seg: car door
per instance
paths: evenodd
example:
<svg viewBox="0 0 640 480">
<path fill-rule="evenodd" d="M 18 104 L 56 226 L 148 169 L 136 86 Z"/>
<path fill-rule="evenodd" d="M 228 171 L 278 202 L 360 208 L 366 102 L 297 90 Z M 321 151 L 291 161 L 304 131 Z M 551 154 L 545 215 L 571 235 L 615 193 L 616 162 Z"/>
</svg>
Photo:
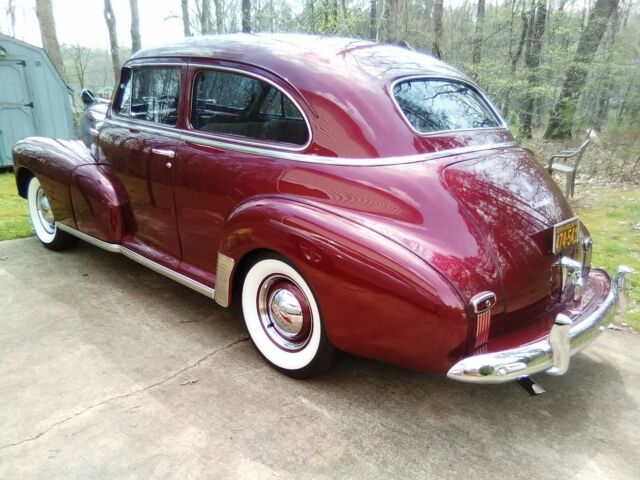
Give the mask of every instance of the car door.
<svg viewBox="0 0 640 480">
<path fill-rule="evenodd" d="M 132 213 L 122 244 L 128 248 L 170 268 L 177 269 L 181 256 L 181 251 L 176 219 L 174 196 L 174 157 L 179 144 L 178 122 L 181 78 L 184 72 L 181 66 L 144 65 L 123 70 L 120 88 L 109 119 L 104 125 L 100 134 L 100 146 L 109 164 L 115 172 L 127 193 Z"/>
<path fill-rule="evenodd" d="M 189 74 L 190 104 L 185 106 L 185 128 L 176 163 L 175 178 L 176 207 L 183 251 L 183 259 L 180 270 L 207 285 L 213 284 L 216 269 L 218 248 L 225 223 L 231 211 L 246 198 L 275 191 L 278 177 L 281 173 L 281 166 L 271 158 L 265 158 L 260 153 L 248 154 L 233 148 L 238 145 L 261 148 L 265 151 L 303 151 L 310 144 L 311 136 L 309 125 L 298 103 L 287 92 L 286 87 L 267 77 L 250 71 L 233 68 L 197 66 L 191 65 Z"/>
</svg>

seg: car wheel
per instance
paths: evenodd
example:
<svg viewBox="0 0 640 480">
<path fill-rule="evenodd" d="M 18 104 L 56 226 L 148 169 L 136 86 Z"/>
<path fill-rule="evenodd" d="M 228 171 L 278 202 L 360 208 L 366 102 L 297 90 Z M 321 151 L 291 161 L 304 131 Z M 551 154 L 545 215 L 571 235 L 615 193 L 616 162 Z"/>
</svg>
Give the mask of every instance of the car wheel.
<svg viewBox="0 0 640 480">
<path fill-rule="evenodd" d="M 77 238 L 69 234 L 58 229 L 55 223 L 55 219 L 51 209 L 49 201 L 42 188 L 39 181 L 36 177 L 32 177 L 29 182 L 28 189 L 28 206 L 31 222 L 36 235 L 42 244 L 49 249 L 58 251 L 67 249 L 73 247 L 77 242 Z"/>
<path fill-rule="evenodd" d="M 282 372 L 295 378 L 310 378 L 324 373 L 331 367 L 336 356 L 336 350 L 330 342 L 325 331 L 318 304 L 309 285 L 298 271 L 288 263 L 282 260 L 270 257 L 259 260 L 249 269 L 244 279 L 242 291 L 242 311 L 247 330 L 255 346 L 267 362 Z"/>
</svg>

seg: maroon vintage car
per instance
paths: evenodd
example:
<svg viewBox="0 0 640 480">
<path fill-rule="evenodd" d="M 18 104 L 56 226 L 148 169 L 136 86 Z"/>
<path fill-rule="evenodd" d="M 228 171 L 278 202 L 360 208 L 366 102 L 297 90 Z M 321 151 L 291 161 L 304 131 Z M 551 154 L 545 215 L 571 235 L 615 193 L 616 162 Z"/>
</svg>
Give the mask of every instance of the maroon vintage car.
<svg viewBox="0 0 640 480">
<path fill-rule="evenodd" d="M 28 201 L 33 226 L 42 244 L 57 251 L 71 246 L 77 238 L 112 252 L 118 252 L 212 298 L 221 306 L 240 305 L 251 340 L 269 363 L 295 378 L 316 375 L 330 367 L 339 350 L 412 368 L 445 373 L 454 380 L 491 383 L 523 379 L 536 372 L 565 373 L 571 356 L 595 338 L 627 290 L 627 272 L 624 268 L 613 282 L 605 271 L 590 268 L 591 238 L 551 179 L 527 150 L 518 147 L 496 109 L 469 79 L 445 63 L 404 48 L 351 39 L 282 35 L 231 35 L 197 39 L 137 53 L 124 66 L 110 109 L 90 151 L 80 142 L 31 137 L 15 145 L 14 160 L 18 190 Z"/>
</svg>

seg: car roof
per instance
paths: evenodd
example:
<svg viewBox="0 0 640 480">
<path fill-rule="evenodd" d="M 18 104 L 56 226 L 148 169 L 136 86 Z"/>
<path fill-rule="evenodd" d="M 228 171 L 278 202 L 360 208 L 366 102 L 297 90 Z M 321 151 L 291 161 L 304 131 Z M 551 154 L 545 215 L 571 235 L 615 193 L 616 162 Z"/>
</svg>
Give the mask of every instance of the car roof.
<svg viewBox="0 0 640 480">
<path fill-rule="evenodd" d="M 266 76 L 275 76 L 292 87 L 310 122 L 313 136 L 308 152 L 319 155 L 353 158 L 373 158 L 421 153 L 442 149 L 440 141 L 421 138 L 412 130 L 392 97 L 391 86 L 398 79 L 414 76 L 458 79 L 472 84 L 467 77 L 455 68 L 437 59 L 403 46 L 378 43 L 360 39 L 297 34 L 234 34 L 194 37 L 179 42 L 139 51 L 130 58 L 125 66 L 153 63 L 183 63 L 208 65 L 214 62 L 221 67 L 251 71 L 258 69 Z M 453 142 L 460 147 L 477 140 L 467 132 L 467 136 L 460 136 Z"/>
<path fill-rule="evenodd" d="M 265 69 L 286 78 L 295 70 L 304 70 L 306 74 L 325 75 L 333 75 L 347 71 L 351 74 L 385 83 L 396 78 L 411 75 L 427 75 L 451 77 L 468 80 L 461 72 L 447 64 L 428 55 L 416 52 L 407 47 L 379 43 L 360 39 L 298 34 L 259 34 L 233 34 L 192 37 L 179 42 L 164 45 L 139 51 L 130 58 L 129 62 L 145 59 L 179 58 L 198 59 L 218 59 L 244 63 Z"/>
</svg>

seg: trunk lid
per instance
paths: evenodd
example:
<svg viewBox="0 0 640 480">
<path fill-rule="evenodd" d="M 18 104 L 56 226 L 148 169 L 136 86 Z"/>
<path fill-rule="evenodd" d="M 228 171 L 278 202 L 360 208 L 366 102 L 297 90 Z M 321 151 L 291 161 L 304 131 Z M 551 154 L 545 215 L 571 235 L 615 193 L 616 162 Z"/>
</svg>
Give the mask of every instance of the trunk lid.
<svg viewBox="0 0 640 480">
<path fill-rule="evenodd" d="M 558 302 L 560 283 L 559 271 L 554 265 L 560 256 L 552 253 L 553 225 L 574 216 L 567 202 L 556 185 L 528 151 L 511 149 L 479 158 L 451 163 L 442 170 L 442 176 L 445 186 L 456 198 L 483 238 L 486 248 L 491 254 L 500 274 L 501 292 L 495 292 L 501 300 L 502 313 L 494 317 L 491 328 L 491 336 L 502 334 L 532 321 Z M 578 252 L 578 247 L 571 247 L 564 254 L 574 257 Z"/>
</svg>

